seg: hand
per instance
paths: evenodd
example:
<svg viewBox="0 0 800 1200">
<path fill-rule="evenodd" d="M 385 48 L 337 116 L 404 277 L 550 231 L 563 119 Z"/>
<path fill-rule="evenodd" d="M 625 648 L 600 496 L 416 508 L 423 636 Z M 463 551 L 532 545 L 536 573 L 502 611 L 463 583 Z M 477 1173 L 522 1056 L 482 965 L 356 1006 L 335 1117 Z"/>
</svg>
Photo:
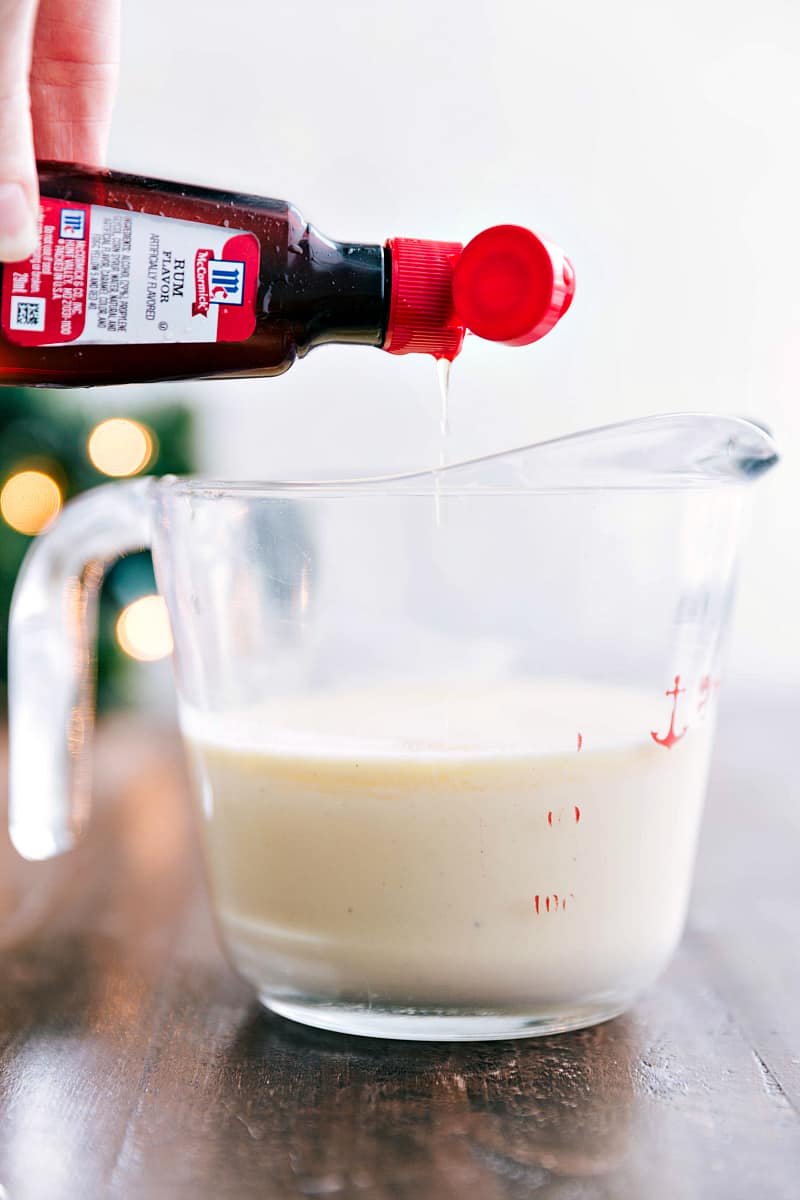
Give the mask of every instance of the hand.
<svg viewBox="0 0 800 1200">
<path fill-rule="evenodd" d="M 104 159 L 118 71 L 119 37 L 119 0 L 0 0 L 0 261 L 18 261 L 30 256 L 35 249 L 38 217 L 38 186 L 35 157 L 99 165 Z"/>
</svg>

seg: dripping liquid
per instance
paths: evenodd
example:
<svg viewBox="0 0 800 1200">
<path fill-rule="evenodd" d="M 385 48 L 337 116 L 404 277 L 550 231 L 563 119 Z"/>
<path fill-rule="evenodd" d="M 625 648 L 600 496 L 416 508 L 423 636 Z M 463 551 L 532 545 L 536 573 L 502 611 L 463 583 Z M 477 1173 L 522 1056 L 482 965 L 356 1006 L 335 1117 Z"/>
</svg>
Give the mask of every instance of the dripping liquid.
<svg viewBox="0 0 800 1200">
<path fill-rule="evenodd" d="M 452 365 L 452 359 L 438 358 L 436 364 L 440 397 L 440 431 L 438 468 L 444 468 L 446 460 L 446 440 L 449 430 L 449 390 Z M 441 526 L 441 499 L 440 480 L 438 470 L 434 477 L 434 496 L 435 522 L 438 530 Z"/>
</svg>

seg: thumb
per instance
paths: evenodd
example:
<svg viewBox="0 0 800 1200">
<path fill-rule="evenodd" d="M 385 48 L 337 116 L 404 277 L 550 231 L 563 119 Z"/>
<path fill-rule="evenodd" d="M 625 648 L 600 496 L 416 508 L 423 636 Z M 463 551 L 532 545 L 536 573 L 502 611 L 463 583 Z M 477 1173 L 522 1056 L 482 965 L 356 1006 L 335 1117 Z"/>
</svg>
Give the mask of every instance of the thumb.
<svg viewBox="0 0 800 1200">
<path fill-rule="evenodd" d="M 0 262 L 15 262 L 29 257 L 36 248 L 38 219 L 38 185 L 30 115 L 29 80 L 33 36 L 38 0 L 0 0 Z"/>
</svg>

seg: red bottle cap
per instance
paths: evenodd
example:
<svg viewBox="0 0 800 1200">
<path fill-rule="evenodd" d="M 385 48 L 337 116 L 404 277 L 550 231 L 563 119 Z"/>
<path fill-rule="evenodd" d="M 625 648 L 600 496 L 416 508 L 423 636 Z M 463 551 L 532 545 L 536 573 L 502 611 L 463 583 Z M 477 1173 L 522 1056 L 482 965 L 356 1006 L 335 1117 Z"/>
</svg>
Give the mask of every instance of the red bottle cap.
<svg viewBox="0 0 800 1200">
<path fill-rule="evenodd" d="M 395 238 L 386 243 L 391 255 L 391 294 L 390 313 L 383 349 L 395 354 L 426 353 L 453 360 L 460 351 L 465 331 L 453 308 L 452 281 L 454 268 L 462 251 L 462 244 L 415 239 Z"/>
<path fill-rule="evenodd" d="M 422 353 L 452 359 L 459 353 L 466 328 L 483 338 L 511 345 L 527 345 L 545 335 L 568 309 L 574 293 L 574 273 L 568 258 L 556 247 L 520 226 L 506 225 L 486 229 L 463 248 L 461 244 L 398 238 L 386 243 L 391 255 L 391 290 L 390 313 L 383 348 L 393 354 Z"/>
<path fill-rule="evenodd" d="M 570 307 L 575 287 L 574 272 L 570 262 L 560 249 L 519 225 L 499 225 L 483 231 L 466 246 L 456 266 L 453 281 L 454 306 L 460 319 L 475 334 L 483 338 L 515 346 L 530 344 L 548 333 Z"/>
</svg>

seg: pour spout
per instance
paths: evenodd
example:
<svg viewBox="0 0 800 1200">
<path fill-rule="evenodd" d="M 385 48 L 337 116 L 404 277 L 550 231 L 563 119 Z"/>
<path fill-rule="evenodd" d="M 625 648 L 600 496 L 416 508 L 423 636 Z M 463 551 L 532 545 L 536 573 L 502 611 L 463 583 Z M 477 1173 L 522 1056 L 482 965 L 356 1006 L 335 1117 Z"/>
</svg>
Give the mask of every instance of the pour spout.
<svg viewBox="0 0 800 1200">
<path fill-rule="evenodd" d="M 442 486 L 472 490 L 560 490 L 610 488 L 630 489 L 698 487 L 749 481 L 762 475 L 778 462 L 778 452 L 770 432 L 752 420 L 708 414 L 681 413 L 653 416 L 599 427 L 447 468 L 439 474 Z"/>
<path fill-rule="evenodd" d="M 338 479 L 226 483 L 207 480 L 185 481 L 177 485 L 190 491 L 230 491 L 313 496 L 402 493 L 410 495 L 545 492 L 616 489 L 622 490 L 675 489 L 740 484 L 759 477 L 778 462 L 777 449 L 770 433 L 761 425 L 743 418 L 687 413 L 647 417 L 596 428 L 470 460 L 402 474 Z"/>
</svg>

